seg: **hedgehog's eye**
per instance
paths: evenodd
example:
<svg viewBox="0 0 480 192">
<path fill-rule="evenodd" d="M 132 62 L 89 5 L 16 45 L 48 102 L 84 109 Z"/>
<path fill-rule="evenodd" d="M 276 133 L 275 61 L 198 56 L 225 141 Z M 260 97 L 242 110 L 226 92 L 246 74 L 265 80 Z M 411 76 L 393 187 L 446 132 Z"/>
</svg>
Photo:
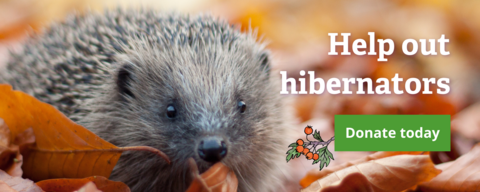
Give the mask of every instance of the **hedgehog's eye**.
<svg viewBox="0 0 480 192">
<path fill-rule="evenodd" d="M 177 112 L 175 108 L 172 104 L 168 105 L 166 110 L 168 111 L 166 113 L 168 118 L 173 118 L 175 117 Z"/>
<path fill-rule="evenodd" d="M 239 110 L 240 110 L 241 113 L 244 113 L 245 112 L 247 107 L 244 101 L 239 101 L 237 105 Z"/>
</svg>

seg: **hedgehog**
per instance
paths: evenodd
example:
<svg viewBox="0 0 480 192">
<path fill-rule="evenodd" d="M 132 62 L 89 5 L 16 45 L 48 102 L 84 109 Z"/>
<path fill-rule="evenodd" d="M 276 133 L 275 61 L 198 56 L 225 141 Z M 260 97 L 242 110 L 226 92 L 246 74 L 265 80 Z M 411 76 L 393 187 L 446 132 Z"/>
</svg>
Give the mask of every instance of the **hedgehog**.
<svg viewBox="0 0 480 192">
<path fill-rule="evenodd" d="M 279 94 L 279 77 L 272 75 L 270 52 L 252 28 L 244 32 L 237 26 L 209 14 L 185 15 L 178 13 L 162 13 L 152 10 L 122 10 L 118 9 L 101 13 L 73 14 L 61 22 L 53 23 L 40 33 L 29 35 L 21 51 L 13 52 L 5 68 L 0 73 L 0 82 L 10 84 L 14 89 L 23 91 L 55 107 L 78 124 L 82 125 L 112 144 L 119 146 L 150 146 L 160 150 L 170 157 L 171 164 L 146 152 L 123 152 L 109 179 L 125 182 L 133 191 L 186 191 L 192 179 L 187 160 L 193 157 L 201 173 L 216 163 L 221 161 L 236 174 L 239 182 L 238 191 L 277 191 L 286 179 L 284 153 L 287 147 L 286 138 L 289 134 L 289 120 L 287 100 Z"/>
</svg>

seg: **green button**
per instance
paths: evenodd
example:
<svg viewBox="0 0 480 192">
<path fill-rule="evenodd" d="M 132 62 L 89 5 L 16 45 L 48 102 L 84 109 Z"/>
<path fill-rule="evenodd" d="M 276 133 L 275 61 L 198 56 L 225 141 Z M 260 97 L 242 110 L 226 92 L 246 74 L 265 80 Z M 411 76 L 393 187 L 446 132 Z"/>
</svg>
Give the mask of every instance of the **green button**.
<svg viewBox="0 0 480 192">
<path fill-rule="evenodd" d="M 450 115 L 335 115 L 335 151 L 450 151 Z"/>
</svg>

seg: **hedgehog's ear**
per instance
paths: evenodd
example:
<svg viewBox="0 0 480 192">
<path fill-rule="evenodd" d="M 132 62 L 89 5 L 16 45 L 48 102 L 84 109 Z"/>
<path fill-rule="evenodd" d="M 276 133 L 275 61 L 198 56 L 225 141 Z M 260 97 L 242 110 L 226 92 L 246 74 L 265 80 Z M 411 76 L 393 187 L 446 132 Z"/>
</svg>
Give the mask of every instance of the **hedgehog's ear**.
<svg viewBox="0 0 480 192">
<path fill-rule="evenodd" d="M 117 73 L 117 77 L 116 82 L 117 88 L 119 93 L 122 97 L 129 96 L 133 98 L 134 98 L 134 94 L 131 92 L 130 87 L 130 86 L 132 79 L 133 66 L 129 65 L 131 64 L 127 64 L 120 67 L 120 68 Z"/>
<path fill-rule="evenodd" d="M 270 57 L 268 52 L 265 52 L 260 55 L 260 63 L 262 71 L 266 72 L 268 75 L 270 72 L 271 66 L 270 61 Z"/>
</svg>

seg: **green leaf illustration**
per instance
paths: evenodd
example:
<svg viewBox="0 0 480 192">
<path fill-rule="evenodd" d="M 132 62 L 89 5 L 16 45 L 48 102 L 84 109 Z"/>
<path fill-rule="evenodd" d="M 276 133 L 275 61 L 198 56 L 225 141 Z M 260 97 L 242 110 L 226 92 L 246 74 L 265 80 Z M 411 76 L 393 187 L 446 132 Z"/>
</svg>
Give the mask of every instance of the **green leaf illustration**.
<svg viewBox="0 0 480 192">
<path fill-rule="evenodd" d="M 289 161 L 290 160 L 291 160 L 293 155 L 295 154 L 291 154 L 291 153 L 287 155 L 286 160 L 288 163 Z"/>
<path fill-rule="evenodd" d="M 319 159 L 313 162 L 315 163 L 312 164 L 318 163 L 319 160 L 320 162 L 320 170 L 324 169 L 323 168 L 328 166 L 330 162 L 330 159 L 334 160 L 333 155 L 328 149 L 328 145 L 326 146 L 321 148 L 317 151 L 319 155 Z"/>
<path fill-rule="evenodd" d="M 321 138 L 319 130 L 318 132 L 316 129 L 313 135 L 313 137 L 317 140 L 321 142 L 323 142 L 325 141 Z"/>
<path fill-rule="evenodd" d="M 299 146 L 295 143 L 293 143 L 288 146 L 291 147 L 291 149 L 287 151 L 286 161 L 288 162 L 293 159 L 296 158 L 297 158 L 302 154 L 296 151 L 296 147 Z"/>
</svg>

